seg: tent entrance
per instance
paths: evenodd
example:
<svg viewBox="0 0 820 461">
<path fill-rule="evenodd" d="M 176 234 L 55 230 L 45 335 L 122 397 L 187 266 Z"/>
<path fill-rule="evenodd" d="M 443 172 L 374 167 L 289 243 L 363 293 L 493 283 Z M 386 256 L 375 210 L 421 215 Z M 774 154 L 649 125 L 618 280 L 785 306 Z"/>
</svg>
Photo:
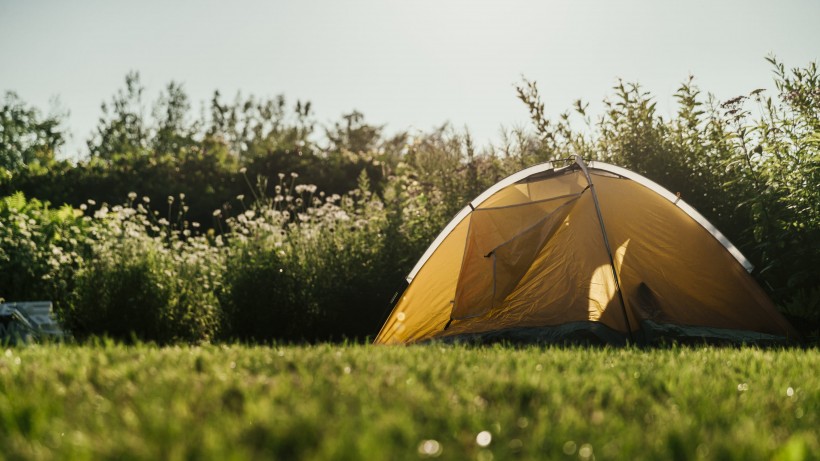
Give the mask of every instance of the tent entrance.
<svg viewBox="0 0 820 461">
<path fill-rule="evenodd" d="M 531 266 L 536 257 L 574 207 L 580 194 L 574 194 L 558 198 L 505 207 L 477 209 L 471 213 L 465 251 L 458 280 L 451 319 L 460 320 L 482 316 L 499 306 L 516 287 Z"/>
</svg>

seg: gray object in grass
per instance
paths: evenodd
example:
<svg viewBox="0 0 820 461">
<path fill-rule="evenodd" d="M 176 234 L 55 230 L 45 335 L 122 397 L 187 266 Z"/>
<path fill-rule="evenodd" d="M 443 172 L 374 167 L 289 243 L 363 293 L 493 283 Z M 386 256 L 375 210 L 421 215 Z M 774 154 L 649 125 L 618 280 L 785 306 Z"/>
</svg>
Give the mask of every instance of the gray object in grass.
<svg viewBox="0 0 820 461">
<path fill-rule="evenodd" d="M 50 340 L 62 340 L 65 336 L 64 332 L 54 317 L 51 301 L 36 301 L 34 302 L 20 302 L 0 303 L 0 343 L 7 344 L 28 343 L 33 341 Z"/>
</svg>

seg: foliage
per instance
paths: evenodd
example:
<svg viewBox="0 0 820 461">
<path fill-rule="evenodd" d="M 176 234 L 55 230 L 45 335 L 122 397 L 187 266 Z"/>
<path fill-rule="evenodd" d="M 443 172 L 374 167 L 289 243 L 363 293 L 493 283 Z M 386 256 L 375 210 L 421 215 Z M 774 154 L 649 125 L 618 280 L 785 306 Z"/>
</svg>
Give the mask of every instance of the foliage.
<svg viewBox="0 0 820 461">
<path fill-rule="evenodd" d="M 15 92 L 7 92 L 3 103 L 0 109 L 0 185 L 8 181 L 15 175 L 28 169 L 39 171 L 48 166 L 54 160 L 56 151 L 65 144 L 65 135 L 62 130 L 63 115 L 50 115 L 43 118 L 37 109 L 27 106 Z"/>
<path fill-rule="evenodd" d="M 148 146 L 147 137 L 149 128 L 145 125 L 144 106 L 142 100 L 144 89 L 140 82 L 139 72 L 129 72 L 125 79 L 126 87 L 118 91 L 109 104 L 103 103 L 101 107 L 102 115 L 99 120 L 94 136 L 86 142 L 91 156 L 106 160 L 112 160 L 121 155 L 132 153 L 144 154 Z"/>
<path fill-rule="evenodd" d="M 568 348 L 472 348 L 431 345 L 410 348 L 326 345 L 300 347 L 283 346 L 265 347 L 215 346 L 200 347 L 40 346 L 8 350 L 0 356 L 0 446 L 8 459 L 306 459 L 637 459 L 646 460 L 707 459 L 738 460 L 761 459 L 814 460 L 820 451 L 820 384 L 815 375 L 820 362 L 818 350 L 787 350 L 676 348 L 661 350 Z"/>
<path fill-rule="evenodd" d="M 383 259 L 384 243 L 383 233 L 387 223 L 382 205 L 369 190 L 368 179 L 364 170 L 360 176 L 359 188 L 344 196 L 316 193 L 315 185 L 296 185 L 296 173 L 288 177 L 281 175 L 273 197 L 263 196 L 264 186 L 259 186 L 256 199 L 248 209 L 237 217 L 228 219 L 226 224 L 230 229 L 225 246 L 227 257 L 225 284 L 226 335 L 233 338 L 264 340 L 278 339 L 309 340 L 364 336 L 373 333 L 378 326 L 386 299 L 384 270 L 392 262 Z"/>
<path fill-rule="evenodd" d="M 752 220 L 750 230 L 755 243 L 754 250 L 762 264 L 761 272 L 776 296 L 781 299 L 820 288 L 820 272 L 816 263 L 820 258 L 820 148 L 820 76 L 814 63 L 803 69 L 793 69 L 789 74 L 782 63 L 770 58 L 775 70 L 775 83 L 780 94 L 778 99 L 764 98 L 760 91 L 728 101 L 723 105 L 732 127 L 731 140 L 733 151 L 727 166 L 733 174 L 732 184 L 743 193 L 742 207 Z M 750 98 L 760 105 L 759 118 L 754 119 L 744 105 Z"/>
<path fill-rule="evenodd" d="M 778 94 L 767 98 L 761 89 L 722 103 L 702 93 L 690 76 L 675 93 L 678 112 L 667 119 L 658 114 L 653 97 L 637 84 L 618 81 L 600 116 L 593 121 L 583 101 L 554 119 L 549 118 L 535 83 L 524 81 L 516 91 L 530 112 L 534 128 L 507 129 L 499 146 L 476 147 L 469 133 L 446 125 L 430 131 L 390 136 L 355 110 L 328 127 L 317 127 L 310 103 L 239 95 L 227 103 L 217 91 L 201 117 L 194 117 L 183 86 L 171 81 L 148 112 L 138 73 L 129 73 L 124 87 L 106 104 L 96 132 L 87 144 L 92 155 L 76 164 L 53 159 L 63 139 L 59 117 L 43 118 L 11 93 L 3 110 L 2 154 L 7 164 L 0 172 L 0 214 L 0 296 L 10 299 L 49 298 L 79 335 L 108 334 L 118 338 L 197 341 L 216 337 L 258 341 L 360 338 L 376 333 L 393 290 L 448 221 L 481 192 L 504 177 L 533 164 L 578 155 L 619 165 L 649 177 L 693 205 L 742 250 L 758 268 L 755 274 L 784 311 L 809 333 L 816 328 L 820 250 L 820 115 L 820 78 L 814 64 L 789 71 L 772 57 Z M 119 203 L 134 189 L 150 203 L 89 210 L 82 220 L 73 209 L 95 203 Z M 56 213 L 39 199 L 70 205 Z M 183 196 L 187 199 L 168 202 L 166 198 Z"/>
<path fill-rule="evenodd" d="M 544 105 L 540 97 L 536 82 L 524 80 L 516 89 L 518 98 L 527 106 L 536 131 L 534 139 L 529 139 L 526 133 L 518 129 L 514 133 L 518 147 L 516 156 L 518 170 L 537 163 L 560 160 L 578 155 L 585 158 L 593 158 L 593 150 L 588 139 L 573 127 L 571 119 L 572 113 L 567 111 L 560 114 L 557 121 L 551 119 L 546 115 Z M 574 111 L 583 117 L 588 126 L 589 122 L 586 112 L 588 105 L 577 99 L 574 105 Z M 628 94 L 621 84 L 621 95 Z M 505 153 L 510 150 L 504 149 Z M 611 105 L 607 104 L 611 110 Z"/>
<path fill-rule="evenodd" d="M 283 97 L 263 98 L 237 96 L 233 103 L 224 102 L 218 92 L 213 95 L 208 113 L 196 119 L 190 115 L 191 104 L 181 84 L 171 82 L 159 95 L 149 116 L 144 99 L 144 88 L 136 71 L 126 75 L 125 84 L 109 102 L 102 105 L 102 115 L 94 134 L 87 142 L 91 156 L 76 163 L 50 160 L 47 168 L 28 168 L 4 174 L 7 180 L 0 180 L 0 196 L 21 191 L 32 197 L 78 206 L 90 198 L 100 203 L 118 203 L 129 191 L 136 190 L 160 204 L 166 196 L 183 193 L 190 197 L 190 219 L 209 226 L 211 212 L 222 207 L 227 216 L 232 212 L 226 205 L 237 195 L 251 193 L 235 172 L 243 165 L 251 176 L 275 177 L 280 172 L 295 172 L 328 193 L 343 194 L 355 188 L 357 175 L 365 168 L 374 182 L 374 191 L 381 191 L 386 175 L 396 163 L 406 135 L 400 133 L 393 138 L 381 139 L 381 128 L 367 124 L 362 114 L 355 112 L 344 117 L 346 124 L 327 131 L 329 145 L 321 147 L 312 139 L 315 129 L 310 103 L 298 102 L 290 109 Z M 33 127 L 25 124 L 17 138 L 34 139 L 40 133 Z"/>
<path fill-rule="evenodd" d="M 53 300 L 58 313 L 64 307 L 73 288 L 75 272 L 81 268 L 87 245 L 88 224 L 81 218 L 82 213 L 68 206 L 53 210 L 48 204 L 35 199 L 27 200 L 22 193 L 0 198 L 0 298 L 10 301 Z"/>
<path fill-rule="evenodd" d="M 220 284 L 222 267 L 220 253 L 202 237 L 193 237 L 181 211 L 171 223 L 171 215 L 161 218 L 149 209 L 147 205 L 131 203 L 109 209 L 104 205 L 94 213 L 93 244 L 85 264 L 76 274 L 76 286 L 69 311 L 65 315 L 69 329 L 79 338 L 95 335 L 103 335 L 122 340 L 136 339 L 164 343 L 175 341 L 193 342 L 208 341 L 215 336 L 219 322 L 220 308 L 216 294 Z"/>
</svg>

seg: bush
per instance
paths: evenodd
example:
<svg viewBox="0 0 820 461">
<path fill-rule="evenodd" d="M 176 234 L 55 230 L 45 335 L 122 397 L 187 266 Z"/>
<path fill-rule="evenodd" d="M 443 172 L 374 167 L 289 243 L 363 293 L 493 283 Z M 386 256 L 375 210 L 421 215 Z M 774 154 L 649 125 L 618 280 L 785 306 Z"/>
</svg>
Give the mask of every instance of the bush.
<svg viewBox="0 0 820 461">
<path fill-rule="evenodd" d="M 301 280 L 300 296 L 308 302 L 310 310 L 317 313 L 315 332 L 320 339 L 360 338 L 377 333 L 390 297 L 390 291 L 399 279 L 395 275 L 395 262 L 386 256 L 385 230 L 388 223 L 383 204 L 370 190 L 367 175 L 363 172 L 359 178 L 359 187 L 335 201 L 333 195 L 320 206 L 312 207 L 296 217 L 300 224 L 291 226 L 288 234 L 294 254 L 295 271 Z"/>
<path fill-rule="evenodd" d="M 366 173 L 361 174 L 358 188 L 345 196 L 317 194 L 315 186 L 295 185 L 295 174 L 287 183 L 283 174 L 272 198 L 257 194 L 257 199 L 245 213 L 226 221 L 230 229 L 225 244 L 227 258 L 223 304 L 226 315 L 226 336 L 246 340 L 319 340 L 359 337 L 376 334 L 389 298 L 389 288 L 393 287 L 394 262 L 384 256 L 384 234 L 387 222 L 383 205 L 369 190 Z"/>
<path fill-rule="evenodd" d="M 224 313 L 223 334 L 226 338 L 238 339 L 246 341 L 294 340 L 303 339 L 314 322 L 313 316 L 296 297 L 296 279 L 292 274 L 288 263 L 277 248 L 267 245 L 260 239 L 237 245 L 229 251 L 225 269 L 225 283 L 226 289 L 221 298 Z"/>
<path fill-rule="evenodd" d="M 752 222 L 746 233 L 752 255 L 757 259 L 760 273 L 775 300 L 782 304 L 788 304 L 820 293 L 820 270 L 817 265 L 820 255 L 820 143 L 820 74 L 815 63 L 787 72 L 782 63 L 770 58 L 775 70 L 775 84 L 779 93 L 777 98 L 764 97 L 761 90 L 755 90 L 750 95 L 737 97 L 723 104 L 726 118 L 731 130 L 732 155 L 726 165 L 732 176 L 731 185 L 741 199 L 740 208 Z M 755 100 L 762 113 L 756 119 L 744 105 Z M 819 304 L 815 297 L 813 304 Z"/>
<path fill-rule="evenodd" d="M 56 210 L 50 209 L 48 202 L 41 202 L 35 199 L 29 200 L 20 192 L 0 199 L 0 298 L 11 301 L 53 300 L 58 314 L 62 312 L 73 286 L 73 275 L 82 265 L 89 243 L 86 237 L 88 223 L 81 218 L 82 212 L 66 206 Z"/>
<path fill-rule="evenodd" d="M 110 210 L 104 205 L 95 214 L 95 237 L 86 265 L 76 273 L 76 285 L 70 309 L 66 316 L 69 328 L 80 338 L 96 335 L 102 335 L 121 340 L 135 339 L 165 343 L 177 341 L 193 342 L 208 341 L 215 336 L 219 323 L 219 306 L 215 292 L 220 286 L 221 259 L 218 251 L 203 238 L 191 236 L 183 221 L 183 230 L 176 229 L 167 219 L 160 219 L 140 204 L 135 207 L 130 204 L 125 207 L 115 207 Z"/>
</svg>

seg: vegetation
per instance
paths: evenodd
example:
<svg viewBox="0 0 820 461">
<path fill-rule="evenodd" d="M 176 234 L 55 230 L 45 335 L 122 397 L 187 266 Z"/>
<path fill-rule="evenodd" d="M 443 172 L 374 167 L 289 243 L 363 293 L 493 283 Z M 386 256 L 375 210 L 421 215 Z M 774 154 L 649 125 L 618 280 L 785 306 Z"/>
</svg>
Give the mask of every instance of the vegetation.
<svg viewBox="0 0 820 461">
<path fill-rule="evenodd" d="M 820 421 L 820 384 L 815 376 L 820 360 L 817 350 L 699 349 L 677 348 L 657 350 L 568 348 L 472 348 L 432 345 L 403 348 L 333 345 L 316 346 L 214 347 L 39 346 L 7 351 L 0 358 L 0 459 L 375 459 L 631 459 L 818 460 L 820 441 L 816 429 Z"/>
<path fill-rule="evenodd" d="M 548 118 L 534 82 L 523 81 L 517 92 L 533 119 L 533 129 L 510 130 L 500 145 L 476 148 L 470 135 L 445 126 L 427 133 L 401 133 L 390 138 L 355 111 L 329 127 L 317 127 L 309 103 L 239 95 L 229 103 L 216 91 L 202 117 L 192 117 L 189 98 L 180 84 L 171 82 L 148 111 L 138 73 L 129 73 L 122 89 L 104 104 L 97 128 L 87 143 L 89 155 L 76 163 L 57 157 L 64 140 L 61 114 L 43 115 L 8 92 L 0 113 L 0 202 L 0 297 L 10 300 L 52 299 L 62 319 L 79 338 L 96 335 L 170 343 L 236 339 L 261 341 L 360 338 L 376 333 L 393 290 L 446 222 L 470 199 L 506 175 L 536 163 L 576 155 L 613 163 L 643 174 L 684 198 L 724 232 L 757 267 L 755 274 L 778 305 L 810 336 L 820 329 L 820 155 L 820 77 L 815 64 L 790 70 L 772 58 L 777 95 L 757 90 L 722 103 L 702 94 L 691 77 L 677 90 L 678 113 L 667 121 L 657 113 L 652 97 L 635 84 L 618 81 L 602 115 L 593 121 L 582 102 L 554 119 Z M 54 211 L 49 204 L 67 204 Z"/>
<path fill-rule="evenodd" d="M 202 117 L 192 117 L 189 98 L 180 84 L 171 82 L 148 110 L 138 73 L 129 73 L 123 88 L 104 104 L 86 156 L 75 162 L 60 159 L 66 138 L 61 113 L 45 115 L 7 92 L 0 111 L 0 298 L 10 301 L 51 299 L 65 326 L 84 344 L 50 344 L 0 350 L 0 459 L 582 459 L 819 459 L 820 385 L 814 375 L 820 363 L 817 348 L 783 350 L 696 348 L 637 349 L 470 347 L 434 343 L 404 348 L 361 346 L 340 341 L 376 334 L 392 292 L 442 227 L 470 199 L 508 174 L 537 163 L 577 155 L 634 169 L 680 195 L 720 228 L 759 268 L 754 273 L 784 313 L 815 341 L 820 335 L 820 82 L 815 64 L 790 70 L 772 58 L 777 95 L 758 90 L 723 102 L 702 94 L 691 77 L 677 90 L 678 113 L 667 120 L 657 114 L 652 97 L 635 84 L 618 81 L 602 115 L 593 121 L 582 102 L 555 118 L 548 117 L 534 82 L 523 81 L 517 92 L 532 116 L 533 128 L 509 130 L 498 146 L 476 147 L 469 134 L 445 126 L 427 133 L 403 133 L 390 137 L 355 111 L 327 128 L 315 124 L 309 103 L 239 95 L 229 103 L 216 91 Z"/>
</svg>

